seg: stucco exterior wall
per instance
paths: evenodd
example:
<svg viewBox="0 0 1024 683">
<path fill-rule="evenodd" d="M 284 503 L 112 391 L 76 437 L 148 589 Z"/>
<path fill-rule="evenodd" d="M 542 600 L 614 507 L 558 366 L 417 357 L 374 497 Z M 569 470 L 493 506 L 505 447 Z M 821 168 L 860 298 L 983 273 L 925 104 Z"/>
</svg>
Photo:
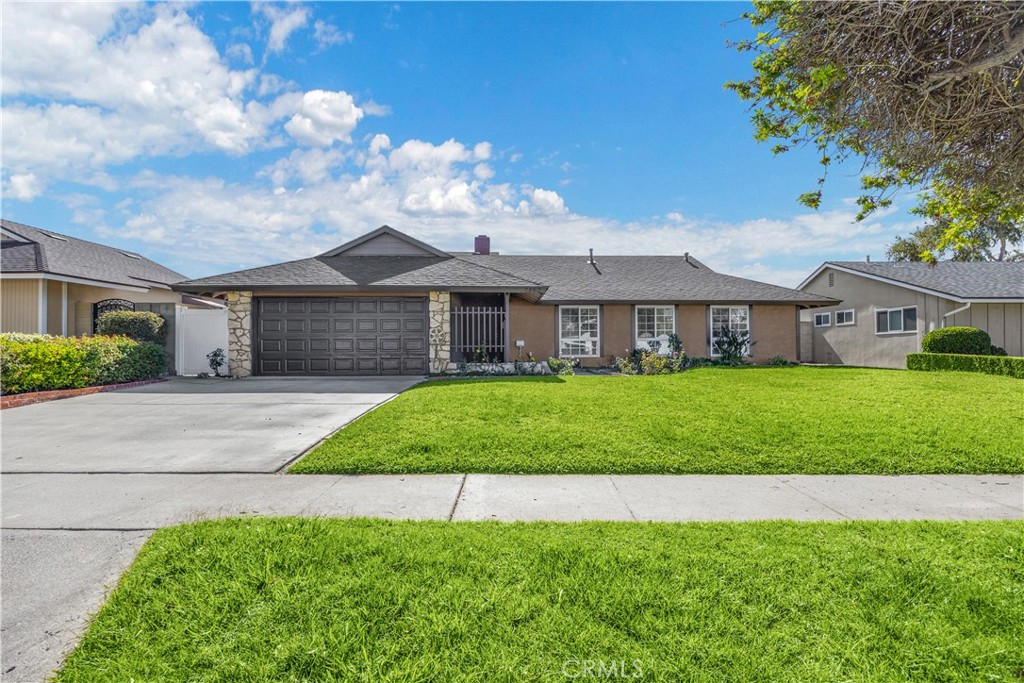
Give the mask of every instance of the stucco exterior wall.
<svg viewBox="0 0 1024 683">
<path fill-rule="evenodd" d="M 752 327 L 754 362 L 763 364 L 779 354 L 792 361 L 797 360 L 798 308 L 792 305 L 753 305 L 751 315 Z M 510 353 L 512 358 L 516 358 L 515 340 L 520 339 L 525 342 L 523 357 L 530 351 L 540 360 L 557 355 L 558 343 L 557 315 L 559 306 L 535 304 L 513 297 L 510 303 Z M 610 365 L 616 356 L 626 355 L 635 347 L 634 306 L 627 304 L 607 304 L 601 306 L 601 345 L 599 357 L 579 359 L 584 368 Z M 685 351 L 689 356 L 704 357 L 709 356 L 708 341 L 708 305 L 681 304 L 676 306 L 676 330 Z"/>
<path fill-rule="evenodd" d="M 677 306 L 676 313 L 676 327 L 684 352 L 690 357 L 704 357 L 709 356 L 707 326 L 707 305 L 682 304 Z"/>
<path fill-rule="evenodd" d="M 519 357 L 520 351 L 516 346 L 516 341 L 521 339 L 524 343 L 521 354 L 524 359 L 531 353 L 540 361 L 556 355 L 556 317 L 557 307 L 534 304 L 517 297 L 511 297 L 509 309 L 509 357 L 514 360 Z"/>
<path fill-rule="evenodd" d="M 7 332 L 39 333 L 38 319 L 39 299 L 39 280 L 19 279 L 5 279 L 0 282 L 0 331 Z"/>
<path fill-rule="evenodd" d="M 776 356 L 781 356 L 790 361 L 797 361 L 798 307 L 791 305 L 753 305 L 751 309 L 751 338 L 755 343 L 752 348 L 753 363 L 766 363 Z"/>
</svg>

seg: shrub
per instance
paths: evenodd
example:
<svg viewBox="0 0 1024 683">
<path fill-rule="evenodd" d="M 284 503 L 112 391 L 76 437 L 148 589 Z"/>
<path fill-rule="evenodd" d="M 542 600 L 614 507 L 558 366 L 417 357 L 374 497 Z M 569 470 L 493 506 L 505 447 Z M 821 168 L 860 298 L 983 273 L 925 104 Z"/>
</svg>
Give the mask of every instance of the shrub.
<svg viewBox="0 0 1024 683">
<path fill-rule="evenodd" d="M 724 364 L 734 365 L 743 364 L 746 354 L 755 342 L 751 342 L 749 332 L 727 329 L 722 332 L 720 337 L 715 340 L 714 347 Z"/>
<path fill-rule="evenodd" d="M 121 335 L 140 342 L 151 342 L 163 346 L 165 342 L 167 331 L 165 320 L 162 316 L 156 313 L 144 311 L 110 311 L 99 315 L 97 330 L 98 335 L 114 336 Z"/>
<path fill-rule="evenodd" d="M 794 366 L 798 364 L 788 360 L 785 356 L 781 355 L 777 355 L 768 360 L 768 365 L 772 366 L 783 367 Z"/>
<path fill-rule="evenodd" d="M 214 372 L 215 376 L 221 377 L 220 368 L 226 364 L 226 354 L 222 348 L 216 348 L 215 350 L 207 354 L 206 356 L 209 366 Z"/>
<path fill-rule="evenodd" d="M 990 348 L 990 355 L 995 356 L 1006 356 L 1008 355 L 1005 349 L 998 346 L 992 345 Z"/>
<path fill-rule="evenodd" d="M 550 357 L 547 362 L 550 370 L 557 375 L 569 376 L 574 375 L 574 368 L 579 365 L 578 359 L 570 358 L 560 358 Z"/>
<path fill-rule="evenodd" d="M 956 371 L 979 372 L 997 375 L 1004 375 L 1024 380 L 1024 358 L 1018 357 L 964 354 L 926 353 L 914 353 L 907 356 L 907 368 L 911 370 L 934 371 Z"/>
<path fill-rule="evenodd" d="M 0 334 L 0 382 L 4 394 L 74 388 L 126 382 L 157 377 L 166 371 L 167 357 L 162 347 L 153 343 L 135 341 L 122 336 L 72 337 L 54 337 L 42 335 Z"/>
<path fill-rule="evenodd" d="M 922 342 L 922 351 L 926 353 L 986 355 L 990 355 L 993 348 L 989 334 L 973 327 L 961 326 L 954 326 L 933 330 L 924 336 Z"/>
</svg>

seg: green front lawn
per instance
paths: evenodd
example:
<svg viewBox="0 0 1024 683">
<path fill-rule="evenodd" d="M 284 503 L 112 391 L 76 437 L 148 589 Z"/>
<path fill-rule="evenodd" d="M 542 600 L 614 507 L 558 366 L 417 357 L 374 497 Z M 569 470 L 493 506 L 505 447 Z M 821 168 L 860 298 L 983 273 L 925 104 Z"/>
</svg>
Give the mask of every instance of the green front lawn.
<svg viewBox="0 0 1024 683">
<path fill-rule="evenodd" d="M 248 519 L 200 523 L 156 532 L 66 663 L 59 682 L 234 681 L 492 681 L 501 682 L 595 680 L 581 674 L 587 659 L 645 681 L 1019 681 L 1024 662 L 1024 522 L 638 524 L 634 523 L 462 523 L 308 519 Z"/>
<path fill-rule="evenodd" d="M 706 368 L 675 375 L 647 377 L 594 376 L 433 381 L 419 385 L 341 430 L 290 469 L 302 473 L 375 473 L 468 472 L 521 473 L 703 473 L 726 474 L 837 473 L 1024 473 L 1024 381 L 975 373 L 918 372 L 844 368 L 793 367 L 789 368 Z"/>
</svg>

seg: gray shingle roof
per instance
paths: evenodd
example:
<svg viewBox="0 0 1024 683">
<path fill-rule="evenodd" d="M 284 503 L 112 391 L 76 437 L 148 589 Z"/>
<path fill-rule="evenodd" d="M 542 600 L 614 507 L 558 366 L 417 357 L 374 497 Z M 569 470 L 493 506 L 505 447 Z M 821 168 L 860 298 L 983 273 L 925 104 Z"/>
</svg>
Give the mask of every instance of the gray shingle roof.
<svg viewBox="0 0 1024 683">
<path fill-rule="evenodd" d="M 830 305 L 834 299 L 714 272 L 693 258 L 688 263 L 683 256 L 607 256 L 599 258 L 597 271 L 589 264 L 586 256 L 487 256 L 459 254 L 449 258 L 402 256 L 321 256 L 192 280 L 174 285 L 176 290 L 194 292 L 260 289 L 343 291 L 398 289 L 416 290 L 483 289 L 526 293 L 544 303 L 589 302 L 771 302 Z"/>
<path fill-rule="evenodd" d="M 960 299 L 1024 299 L 1024 262 L 965 262 L 945 261 L 932 264 L 916 262 L 881 262 L 835 261 L 825 263 L 890 280 L 947 294 Z"/>
<path fill-rule="evenodd" d="M 310 258 L 187 281 L 176 286 L 177 290 L 197 292 L 221 290 L 266 288 L 277 289 L 337 290 L 400 289 L 421 290 L 459 288 L 476 289 L 500 289 L 510 291 L 540 291 L 540 284 L 455 257 L 415 256 L 319 256 Z"/>
<path fill-rule="evenodd" d="M 6 272 L 41 272 L 138 287 L 154 287 L 165 288 L 172 283 L 184 280 L 185 276 L 140 255 L 126 256 L 130 252 L 6 220 L 0 219 L 0 224 L 5 230 L 23 239 L 22 243 L 4 240 L 0 256 L 0 268 Z"/>
<path fill-rule="evenodd" d="M 591 302 L 770 302 L 820 304 L 829 305 L 836 300 L 787 288 L 715 272 L 692 257 L 676 256 L 596 256 L 597 268 L 589 264 L 587 256 L 484 256 L 472 255 L 463 258 L 545 284 L 547 288 L 540 301 L 546 303 Z"/>
</svg>

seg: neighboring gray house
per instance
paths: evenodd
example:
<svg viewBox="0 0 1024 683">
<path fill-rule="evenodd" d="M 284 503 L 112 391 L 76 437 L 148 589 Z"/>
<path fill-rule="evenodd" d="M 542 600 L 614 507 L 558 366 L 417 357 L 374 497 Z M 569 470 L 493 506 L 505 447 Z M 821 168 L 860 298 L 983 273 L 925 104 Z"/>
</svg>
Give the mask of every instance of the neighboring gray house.
<svg viewBox="0 0 1024 683">
<path fill-rule="evenodd" d="M 988 331 L 994 345 L 1003 347 L 1011 355 L 1024 355 L 1024 262 L 940 262 L 932 264 L 913 262 L 861 262 L 838 261 L 824 263 L 797 287 L 801 291 L 842 300 L 840 305 L 801 312 L 801 361 L 879 367 L 904 368 L 907 354 L 921 351 L 921 339 L 930 330 L 957 325 L 971 326 Z"/>
</svg>

